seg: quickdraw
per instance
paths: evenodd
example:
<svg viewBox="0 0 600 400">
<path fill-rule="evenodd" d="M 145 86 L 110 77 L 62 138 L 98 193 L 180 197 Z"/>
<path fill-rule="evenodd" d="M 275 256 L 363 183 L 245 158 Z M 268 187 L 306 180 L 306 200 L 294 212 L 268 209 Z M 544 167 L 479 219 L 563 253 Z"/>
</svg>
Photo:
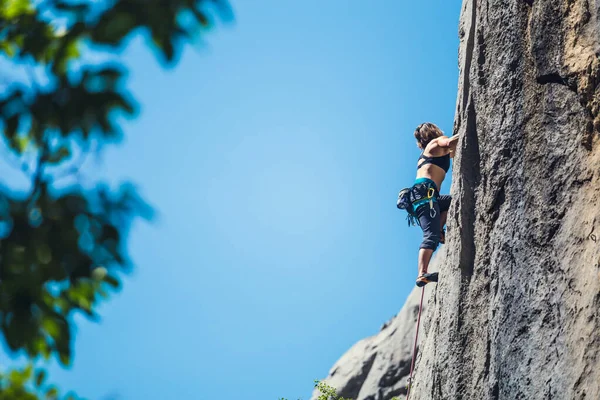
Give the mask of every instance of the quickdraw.
<svg viewBox="0 0 600 400">
<path fill-rule="evenodd" d="M 437 201 L 435 197 L 435 189 L 433 188 L 428 188 L 427 195 L 427 197 L 417 200 L 412 203 L 413 209 L 414 210 L 416 210 L 418 206 L 424 203 L 428 202 L 430 207 L 430 215 L 433 219 L 436 215 L 436 211 L 433 205 L 433 201 Z"/>
</svg>

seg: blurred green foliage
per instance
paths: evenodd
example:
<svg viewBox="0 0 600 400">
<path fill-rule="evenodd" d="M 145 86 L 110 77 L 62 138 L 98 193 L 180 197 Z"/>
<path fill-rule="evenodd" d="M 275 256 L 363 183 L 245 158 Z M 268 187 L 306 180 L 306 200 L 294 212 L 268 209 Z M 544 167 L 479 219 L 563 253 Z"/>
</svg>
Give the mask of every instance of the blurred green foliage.
<svg viewBox="0 0 600 400">
<path fill-rule="evenodd" d="M 18 192 L 8 186 L 0 187 L 0 332 L 9 349 L 15 353 L 25 353 L 30 360 L 56 358 L 64 367 L 72 363 L 73 313 L 80 312 L 95 320 L 98 303 L 122 285 L 118 273 L 130 270 L 126 241 L 130 225 L 136 217 L 151 219 L 153 211 L 137 194 L 133 186 L 125 185 L 114 191 L 99 183 L 89 190 L 76 183 L 64 188 L 56 185 L 57 180 L 75 175 L 92 147 L 117 141 L 123 136 L 116 121 L 119 116 L 134 117 L 137 111 L 135 101 L 125 88 L 127 70 L 120 62 L 86 64 L 83 56 L 88 52 L 107 55 L 118 53 L 134 34 L 145 33 L 160 62 L 173 66 L 182 47 L 210 27 L 214 18 L 229 19 L 231 14 L 226 0 L 118 0 L 106 1 L 78 0 L 0 0 L 0 65 L 11 65 L 27 73 L 26 82 L 12 81 L 0 93 L 0 129 L 7 153 L 25 173 L 30 183 L 28 191 Z M 0 399 L 58 398 L 52 387 L 39 396 L 26 393 L 26 382 L 40 378 L 30 367 L 0 375 Z"/>
<path fill-rule="evenodd" d="M 40 399 L 51 400 L 85 400 L 79 397 L 73 392 L 69 392 L 62 396 L 59 389 L 55 386 L 46 382 L 47 374 L 44 369 L 34 369 L 33 365 L 30 364 L 21 369 L 13 369 L 6 373 L 0 373 L 0 399 L 5 400 L 36 400 Z"/>
<path fill-rule="evenodd" d="M 322 381 L 316 380 L 314 382 L 314 386 L 318 391 L 319 395 L 316 400 L 354 400 L 352 399 L 343 397 L 337 394 L 337 390 L 333 387 Z M 397 397 L 394 397 L 390 400 L 401 400 Z M 283 398 L 278 399 L 281 400 L 288 400 Z"/>
</svg>

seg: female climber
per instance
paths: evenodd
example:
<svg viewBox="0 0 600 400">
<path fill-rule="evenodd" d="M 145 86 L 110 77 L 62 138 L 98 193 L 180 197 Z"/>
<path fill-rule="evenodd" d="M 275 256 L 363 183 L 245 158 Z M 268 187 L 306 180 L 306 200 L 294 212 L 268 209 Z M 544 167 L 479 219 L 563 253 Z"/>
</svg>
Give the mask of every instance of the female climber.
<svg viewBox="0 0 600 400">
<path fill-rule="evenodd" d="M 423 240 L 420 246 L 418 260 L 418 277 L 416 281 L 416 286 L 421 287 L 430 282 L 438 282 L 438 273 L 427 273 L 430 260 L 439 243 L 445 243 L 445 234 L 444 229 L 451 200 L 451 196 L 438 194 L 450 166 L 450 158 L 454 157 L 457 143 L 458 135 L 450 137 L 444 136 L 443 132 L 433 123 L 423 123 L 416 128 L 414 136 L 417 141 L 417 146 L 423 151 L 418 159 L 416 180 L 410 191 L 409 196 L 413 207 L 413 211 L 423 232 Z"/>
</svg>

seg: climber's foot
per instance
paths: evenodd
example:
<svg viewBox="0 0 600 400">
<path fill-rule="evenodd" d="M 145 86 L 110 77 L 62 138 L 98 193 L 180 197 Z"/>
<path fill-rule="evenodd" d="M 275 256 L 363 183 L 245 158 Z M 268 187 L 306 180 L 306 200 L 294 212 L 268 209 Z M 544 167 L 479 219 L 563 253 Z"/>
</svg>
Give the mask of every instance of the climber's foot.
<svg viewBox="0 0 600 400">
<path fill-rule="evenodd" d="M 438 282 L 438 273 L 436 272 L 434 273 L 427 273 L 422 275 L 417 278 L 416 282 L 416 286 L 418 287 L 422 287 L 431 282 Z"/>
</svg>

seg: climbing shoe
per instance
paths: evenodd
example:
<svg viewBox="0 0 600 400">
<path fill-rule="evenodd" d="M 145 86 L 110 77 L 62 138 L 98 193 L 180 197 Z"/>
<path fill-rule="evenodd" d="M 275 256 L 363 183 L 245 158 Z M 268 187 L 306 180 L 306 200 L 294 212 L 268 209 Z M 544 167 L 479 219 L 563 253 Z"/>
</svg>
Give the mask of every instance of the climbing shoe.
<svg viewBox="0 0 600 400">
<path fill-rule="evenodd" d="M 439 243 L 444 244 L 445 244 L 445 231 L 446 230 L 442 229 L 440 234 L 440 238 Z"/>
<path fill-rule="evenodd" d="M 431 282 L 438 282 L 438 273 L 436 272 L 434 273 L 427 273 L 422 275 L 417 278 L 416 282 L 416 286 L 418 287 L 422 287 Z"/>
</svg>

